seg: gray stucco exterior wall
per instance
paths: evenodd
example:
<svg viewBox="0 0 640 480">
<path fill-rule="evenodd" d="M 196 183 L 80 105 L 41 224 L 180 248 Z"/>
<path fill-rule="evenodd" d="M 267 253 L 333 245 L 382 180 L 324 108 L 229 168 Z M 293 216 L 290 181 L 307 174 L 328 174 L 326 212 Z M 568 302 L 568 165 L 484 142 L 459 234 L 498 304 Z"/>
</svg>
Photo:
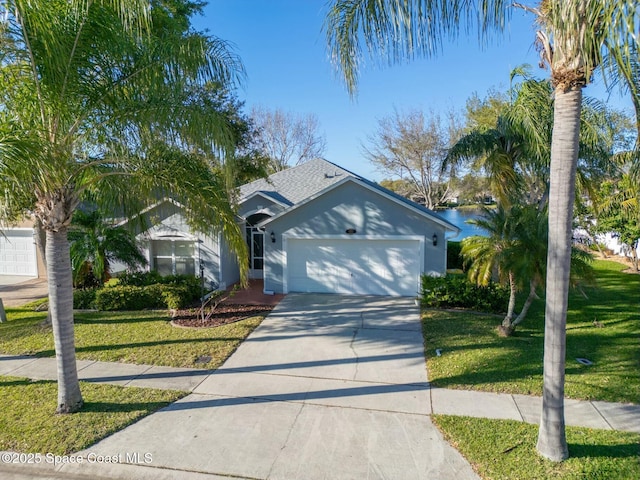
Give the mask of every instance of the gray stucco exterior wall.
<svg viewBox="0 0 640 480">
<path fill-rule="evenodd" d="M 286 257 L 283 247 L 283 233 L 291 236 L 322 235 L 340 235 L 355 241 L 360 237 L 391 236 L 419 236 L 424 238 L 424 259 L 422 273 L 437 275 L 446 274 L 446 250 L 445 227 L 406 206 L 386 197 L 378 192 L 354 182 L 346 182 L 326 192 L 319 197 L 265 224 L 265 235 L 269 236 L 272 231 L 275 236 L 275 243 L 265 241 L 265 289 L 282 294 L 284 287 L 283 276 Z M 351 235 L 346 234 L 346 229 L 355 229 L 355 233 Z M 432 236 L 437 235 L 437 245 L 433 246 Z"/>
<path fill-rule="evenodd" d="M 220 234 L 219 239 L 220 263 L 219 276 L 221 287 L 227 288 L 240 281 L 240 276 L 237 258 L 235 254 L 230 249 L 227 243 Z"/>
<path fill-rule="evenodd" d="M 224 272 L 225 263 L 228 267 L 229 278 L 233 280 L 233 264 L 221 251 L 221 246 L 217 235 L 213 238 L 201 232 L 194 232 L 188 225 L 180 207 L 170 202 L 164 202 L 143 214 L 146 225 L 154 225 L 147 230 L 137 235 L 137 239 L 142 243 L 144 253 L 149 263 L 148 269 L 153 268 L 150 247 L 150 241 L 155 240 L 184 238 L 195 242 L 195 268 L 194 275 L 200 276 L 199 265 L 200 261 L 204 267 L 203 273 L 207 288 L 217 288 L 221 285 L 226 287 L 230 283 L 225 284 L 226 279 L 221 276 Z"/>
</svg>

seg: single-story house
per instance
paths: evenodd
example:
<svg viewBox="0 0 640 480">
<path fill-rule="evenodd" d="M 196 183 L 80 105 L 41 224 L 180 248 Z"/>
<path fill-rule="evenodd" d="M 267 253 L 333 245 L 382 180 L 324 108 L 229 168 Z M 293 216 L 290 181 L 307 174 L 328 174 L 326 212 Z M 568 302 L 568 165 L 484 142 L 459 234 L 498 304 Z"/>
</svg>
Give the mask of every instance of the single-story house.
<svg viewBox="0 0 640 480">
<path fill-rule="evenodd" d="M 404 296 L 414 296 L 419 292 L 420 274 L 443 275 L 446 271 L 447 235 L 457 235 L 460 229 L 424 207 L 323 159 L 316 159 L 239 187 L 239 214 L 249 250 L 250 277 L 263 279 L 265 293 L 307 292 Z M 150 229 L 137 235 L 143 244 L 151 268 L 163 273 L 202 273 L 212 288 L 225 288 L 239 281 L 238 261 L 226 246 L 222 237 L 213 238 L 190 230 L 181 213 L 183 207 L 167 198 L 145 211 Z"/>
</svg>

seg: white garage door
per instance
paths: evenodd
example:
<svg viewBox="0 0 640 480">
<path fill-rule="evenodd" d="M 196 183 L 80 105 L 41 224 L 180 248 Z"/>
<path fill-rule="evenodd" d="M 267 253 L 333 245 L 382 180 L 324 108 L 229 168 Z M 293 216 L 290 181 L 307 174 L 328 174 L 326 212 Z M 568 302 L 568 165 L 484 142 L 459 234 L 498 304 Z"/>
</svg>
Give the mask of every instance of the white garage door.
<svg viewBox="0 0 640 480">
<path fill-rule="evenodd" d="M 422 260 L 420 241 L 415 239 L 361 239 L 355 238 L 343 239 L 311 238 L 313 239 L 289 238 L 287 242 L 287 291 L 292 292 L 310 292 L 323 293 L 388 295 L 395 296 L 416 296 L 419 288 L 420 267 Z"/>
<path fill-rule="evenodd" d="M 0 274 L 9 275 L 14 275 L 37 276 L 37 266 L 36 247 L 34 241 L 32 229 L 22 229 L 20 230 L 4 230 L 0 236 Z"/>
</svg>

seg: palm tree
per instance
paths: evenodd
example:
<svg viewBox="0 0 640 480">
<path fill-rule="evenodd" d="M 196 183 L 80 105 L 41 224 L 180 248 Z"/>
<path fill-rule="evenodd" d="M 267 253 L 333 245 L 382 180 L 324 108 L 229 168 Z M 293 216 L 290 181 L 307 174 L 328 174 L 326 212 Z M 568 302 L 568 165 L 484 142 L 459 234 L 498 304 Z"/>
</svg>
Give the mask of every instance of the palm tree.
<svg viewBox="0 0 640 480">
<path fill-rule="evenodd" d="M 506 210 L 501 204 L 496 209 L 486 210 L 481 218 L 469 222 L 483 228 L 489 236 L 474 236 L 463 239 L 461 252 L 469 267 L 467 271 L 470 280 L 478 284 L 487 285 L 491 280 L 509 284 L 510 296 L 507 313 L 499 329 L 500 334 L 506 336 L 511 335 L 517 326 L 524 320 L 533 301 L 538 298 L 537 291 L 545 283 L 548 234 L 548 222 L 546 211 L 535 205 L 516 205 Z M 573 247 L 571 255 L 571 285 L 577 287 L 582 282 L 593 282 L 593 271 L 589 265 L 593 257 L 588 253 Z M 528 295 L 519 314 L 515 316 L 516 293 L 526 286 L 529 290 Z"/>
<path fill-rule="evenodd" d="M 548 200 L 550 149 L 553 118 L 553 101 L 550 81 L 530 79 L 522 67 L 512 72 L 512 78 L 522 71 L 526 79 L 511 89 L 512 102 L 503 106 L 493 128 L 475 128 L 462 137 L 448 152 L 446 163 L 458 163 L 464 159 L 473 159 L 472 167 L 477 170 L 483 169 L 488 175 L 492 190 L 498 201 L 508 207 L 515 203 L 536 203 L 542 211 L 546 207 Z M 611 157 L 616 138 L 611 128 L 611 116 L 609 110 L 600 102 L 586 98 L 582 113 L 580 139 L 580 160 L 577 173 L 579 191 L 592 197 L 594 192 L 593 186 L 611 166 Z"/>
<path fill-rule="evenodd" d="M 501 324 L 506 328 L 511 327 L 514 314 L 518 289 L 518 280 L 515 275 L 512 266 L 514 259 L 511 254 L 518 235 L 518 222 L 517 215 L 513 215 L 517 207 L 510 209 L 505 208 L 504 204 L 500 203 L 495 209 L 485 209 L 481 218 L 469 221 L 485 231 L 486 235 L 469 237 L 462 240 L 461 254 L 467 265 L 467 274 L 470 280 L 480 285 L 486 285 L 493 281 L 509 284 L 510 293 L 506 316 Z"/>
<path fill-rule="evenodd" d="M 147 262 L 145 257 L 141 252 L 132 233 L 122 227 L 117 227 L 106 221 L 100 211 L 96 210 L 89 212 L 78 210 L 74 213 L 68 235 L 70 243 L 70 251 L 74 285 L 93 283 L 104 284 L 111 276 L 111 264 L 115 261 L 119 262 L 132 269 L 144 266 Z"/>
<path fill-rule="evenodd" d="M 505 336 L 511 335 L 515 329 L 524 319 L 531 303 L 536 297 L 536 290 L 544 276 L 544 262 L 546 255 L 546 216 L 533 205 L 523 206 L 515 205 L 509 208 L 499 204 L 494 210 L 485 210 L 481 218 L 469 222 L 481 227 L 489 235 L 468 237 L 463 240 L 461 252 L 469 267 L 467 271 L 469 279 L 477 284 L 484 285 L 496 280 L 501 283 L 508 283 L 510 291 L 507 313 L 498 331 Z M 529 295 L 520 313 L 515 319 L 516 295 L 525 283 L 529 283 Z"/>
<path fill-rule="evenodd" d="M 599 200 L 594 206 L 596 211 L 597 221 L 596 229 L 601 233 L 610 232 L 617 234 L 619 242 L 626 247 L 625 254 L 632 264 L 636 271 L 640 271 L 640 260 L 637 253 L 640 240 L 640 186 L 630 173 L 625 172 L 613 181 L 604 182 L 601 186 Z"/>
<path fill-rule="evenodd" d="M 207 107 L 205 86 L 212 81 L 228 86 L 240 78 L 242 66 L 223 41 L 191 30 L 188 17 L 200 8 L 199 3 L 177 0 L 171 13 L 160 0 L 149 2 L 141 0 L 29 0 L 4 1 L 0 27 L 1 50 L 4 54 L 0 69 L 0 133 L 0 184 L 2 213 L 8 222 L 32 210 L 46 233 L 46 257 L 50 306 L 58 372 L 58 413 L 78 411 L 83 402 L 76 371 L 72 303 L 72 274 L 68 233 L 72 215 L 83 198 L 91 198 L 105 210 L 131 214 L 155 199 L 170 195 L 185 206 L 185 215 L 192 226 L 207 233 L 221 232 L 241 259 L 246 248 L 228 196 L 229 179 L 214 173 L 211 164 L 232 148 L 232 133 L 225 116 Z M 11 145 L 21 145 L 31 153 L 4 155 L 5 150 L 18 151 Z"/>
<path fill-rule="evenodd" d="M 472 165 L 475 170 L 484 170 L 488 177 L 491 190 L 500 204 L 508 208 L 514 202 L 521 191 L 522 180 L 517 168 L 522 162 L 521 158 L 525 153 L 525 139 L 515 131 L 510 121 L 505 116 L 500 116 L 495 127 L 487 130 L 475 130 L 468 133 L 459 139 L 448 152 L 445 163 L 457 164 L 463 159 L 476 158 Z"/>
<path fill-rule="evenodd" d="M 538 29 L 537 38 L 544 64 L 549 68 L 554 95 L 554 117 L 550 156 L 549 231 L 546 290 L 543 407 L 537 447 L 540 454 L 557 462 L 568 457 L 564 419 L 564 377 L 566 334 L 565 330 L 568 296 L 573 208 L 579 140 L 582 92 L 607 54 L 620 60 L 603 65 L 602 72 L 606 76 L 617 70 L 626 70 L 630 63 L 627 53 L 638 50 L 638 32 L 640 16 L 637 0 L 544 0 L 527 5 L 499 0 L 476 2 L 433 2 L 425 0 L 335 0 L 327 16 L 326 31 L 332 58 L 342 72 L 349 91 L 354 93 L 362 60 L 362 39 L 369 53 L 385 56 L 390 62 L 399 62 L 419 56 L 433 56 L 441 50 L 443 41 L 464 31 L 477 31 L 484 42 L 492 31 L 503 31 L 513 6 L 524 9 L 533 15 Z M 638 91 L 632 91 L 633 96 L 638 99 Z"/>
</svg>

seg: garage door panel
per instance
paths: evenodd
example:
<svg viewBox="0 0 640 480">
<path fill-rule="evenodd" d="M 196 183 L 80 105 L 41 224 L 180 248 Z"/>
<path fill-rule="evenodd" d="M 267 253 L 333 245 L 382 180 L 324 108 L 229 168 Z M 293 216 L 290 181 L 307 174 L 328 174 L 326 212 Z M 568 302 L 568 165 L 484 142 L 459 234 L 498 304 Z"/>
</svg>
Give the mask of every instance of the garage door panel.
<svg viewBox="0 0 640 480">
<path fill-rule="evenodd" d="M 287 249 L 288 272 L 287 277 L 289 291 L 326 293 L 410 296 L 417 295 L 420 270 L 420 242 L 416 240 L 330 239 L 289 239 Z"/>
<path fill-rule="evenodd" d="M 295 245 L 291 258 L 306 259 L 302 261 L 295 261 L 290 264 L 290 284 L 296 286 L 299 291 L 325 293 L 344 293 L 349 287 L 351 283 L 351 275 L 350 268 L 344 263 L 349 261 L 335 246 L 301 242 Z M 331 278 L 333 282 L 327 282 L 327 278 Z"/>
<path fill-rule="evenodd" d="M 34 243 L 32 230 L 6 230 L 0 238 L 0 274 L 11 275 L 37 276 L 37 267 L 36 248 Z"/>
</svg>

